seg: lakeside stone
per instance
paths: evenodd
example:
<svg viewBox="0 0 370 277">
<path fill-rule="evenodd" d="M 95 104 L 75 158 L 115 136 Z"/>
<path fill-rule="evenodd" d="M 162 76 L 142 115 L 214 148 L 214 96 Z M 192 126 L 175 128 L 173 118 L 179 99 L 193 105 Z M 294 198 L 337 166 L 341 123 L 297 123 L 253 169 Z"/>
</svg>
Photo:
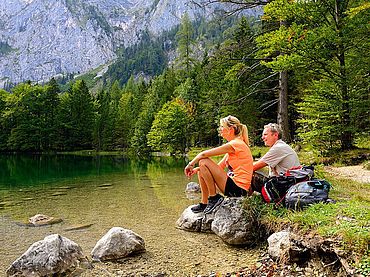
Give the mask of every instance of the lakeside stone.
<svg viewBox="0 0 370 277">
<path fill-rule="evenodd" d="M 242 206 L 243 201 L 244 197 L 227 197 L 219 208 L 215 213 L 214 219 L 211 225 L 211 230 L 225 242 L 231 245 L 249 245 L 255 242 L 255 234 L 256 230 L 254 225 L 254 221 L 249 221 Z"/>
<path fill-rule="evenodd" d="M 203 212 L 199 213 L 195 213 L 190 209 L 196 205 L 192 205 L 185 209 L 176 223 L 177 228 L 187 231 L 198 232 L 210 232 L 211 230 L 211 224 L 214 218 L 214 213 L 213 213 L 206 215 Z"/>
<path fill-rule="evenodd" d="M 97 242 L 91 253 L 92 259 L 95 261 L 99 261 L 114 260 L 122 258 L 135 253 L 145 251 L 145 244 L 144 239 L 137 234 L 130 230 L 119 227 L 113 227 Z"/>
<path fill-rule="evenodd" d="M 242 206 L 243 197 L 227 197 L 223 202 L 218 209 L 214 210 L 211 214 L 197 213 L 193 213 L 191 209 L 194 205 L 190 206 L 184 210 L 180 217 L 176 222 L 177 228 L 188 231 L 201 232 L 207 232 L 212 231 L 228 244 L 235 245 L 247 245 L 254 242 L 254 238 L 253 233 L 255 229 L 251 222 L 247 221 Z"/>
<path fill-rule="evenodd" d="M 80 246 L 67 238 L 63 237 L 58 234 L 54 234 L 45 237 L 43 240 L 33 243 L 26 252 L 13 262 L 6 272 L 7 276 L 50 276 L 54 274 L 64 273 L 72 270 L 78 266 L 79 262 L 85 260 Z"/>
<path fill-rule="evenodd" d="M 291 246 L 290 243 L 290 232 L 286 231 L 282 231 L 273 234 L 267 238 L 269 247 L 268 248 L 268 252 L 271 258 L 276 259 L 282 258 L 289 250 Z"/>
<path fill-rule="evenodd" d="M 306 241 L 305 243 L 305 238 L 303 238 L 299 235 L 288 231 L 281 231 L 273 234 L 267 239 L 269 245 L 268 252 L 271 258 L 275 260 L 283 260 L 290 263 L 297 263 L 301 264 L 309 260 L 319 252 L 321 251 L 317 249 L 322 248 L 323 241 L 320 239 L 310 239 L 308 245 Z"/>
</svg>

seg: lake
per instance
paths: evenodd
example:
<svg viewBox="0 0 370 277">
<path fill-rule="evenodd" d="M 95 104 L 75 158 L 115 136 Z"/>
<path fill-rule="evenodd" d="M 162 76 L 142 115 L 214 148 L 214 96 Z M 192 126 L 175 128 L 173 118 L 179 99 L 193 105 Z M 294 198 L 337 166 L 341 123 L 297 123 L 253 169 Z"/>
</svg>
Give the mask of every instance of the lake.
<svg viewBox="0 0 370 277">
<path fill-rule="evenodd" d="M 221 273 L 234 272 L 255 263 L 258 253 L 249 249 L 228 246 L 214 234 L 193 233 L 176 229 L 176 221 L 186 207 L 200 200 L 189 200 L 184 192 L 186 185 L 189 181 L 183 174 L 184 160 L 167 157 L 158 157 L 145 160 L 132 160 L 119 156 L 36 155 L 0 155 L 0 275 L 4 276 L 6 268 L 32 244 L 48 235 L 57 233 L 72 240 L 81 246 L 85 255 L 90 257 L 90 253 L 96 243 L 110 228 L 115 226 L 129 229 L 140 235 L 145 241 L 147 252 L 116 262 L 94 264 L 94 268 L 84 272 L 82 276 L 138 276 L 146 274 L 151 275 L 162 273 L 172 276 L 187 276 L 206 275 L 213 271 Z M 28 218 L 39 213 L 62 219 L 62 223 L 39 227 L 28 227 L 18 224 L 27 222 Z M 87 227 L 77 230 L 69 230 L 82 224 Z"/>
</svg>

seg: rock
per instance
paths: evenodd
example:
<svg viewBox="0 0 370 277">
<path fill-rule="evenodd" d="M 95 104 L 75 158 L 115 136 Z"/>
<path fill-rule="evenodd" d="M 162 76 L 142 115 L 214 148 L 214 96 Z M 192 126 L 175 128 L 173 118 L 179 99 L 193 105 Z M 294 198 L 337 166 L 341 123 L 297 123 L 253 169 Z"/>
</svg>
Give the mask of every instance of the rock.
<svg viewBox="0 0 370 277">
<path fill-rule="evenodd" d="M 309 246 L 305 245 L 305 242 L 297 234 L 293 234 L 287 231 L 282 231 L 272 234 L 268 239 L 269 247 L 268 251 L 270 256 L 274 259 L 279 259 L 291 263 L 295 262 L 301 264 L 305 262 L 309 259 L 311 255 Z M 315 251 L 313 248 L 310 250 Z"/>
<path fill-rule="evenodd" d="M 255 235 L 256 231 L 253 222 L 255 221 L 249 221 L 245 216 L 242 206 L 243 197 L 235 198 L 226 198 L 219 208 L 215 210 L 210 214 L 198 213 L 194 213 L 190 210 L 193 205 L 186 208 L 176 223 L 177 228 L 188 231 L 203 232 L 213 232 L 224 240 L 226 243 L 234 245 L 247 245 L 255 242 Z"/>
<path fill-rule="evenodd" d="M 58 218 L 56 218 L 41 214 L 36 214 L 36 215 L 30 218 L 29 219 L 29 226 L 35 226 L 35 227 L 39 226 L 50 225 L 62 222 L 62 219 Z"/>
<path fill-rule="evenodd" d="M 70 227 L 69 227 L 63 230 L 66 231 L 72 231 L 86 229 L 92 226 L 94 224 L 92 223 L 88 224 L 75 225 Z"/>
<path fill-rule="evenodd" d="M 107 187 L 111 187 L 114 185 L 110 183 L 103 183 L 105 184 L 98 185 L 98 187 L 103 188 Z"/>
<path fill-rule="evenodd" d="M 60 196 L 67 195 L 67 193 L 63 192 L 56 192 L 51 195 L 52 196 Z"/>
<path fill-rule="evenodd" d="M 200 195 L 201 189 L 199 184 L 195 182 L 189 182 L 186 187 L 185 191 L 187 199 L 192 200 L 196 200 L 200 199 Z"/>
<path fill-rule="evenodd" d="M 201 232 L 207 232 L 211 231 L 211 224 L 213 220 L 214 216 L 214 214 L 213 213 L 206 215 L 203 213 L 195 213 L 191 211 L 191 208 L 195 205 L 192 205 L 187 208 L 184 211 L 180 217 L 176 222 L 177 228 L 188 231 Z"/>
<path fill-rule="evenodd" d="M 119 227 L 113 227 L 99 240 L 93 249 L 91 253 L 92 257 L 94 261 L 102 261 L 119 259 L 135 253 L 145 251 L 145 243 L 143 239 L 137 234 L 130 230 Z"/>
<path fill-rule="evenodd" d="M 278 259 L 281 257 L 283 257 L 290 247 L 290 232 L 286 231 L 282 231 L 273 234 L 267 239 L 269 247 L 268 248 L 268 252 L 270 256 L 274 259 Z"/>
<path fill-rule="evenodd" d="M 229 244 L 234 245 L 248 245 L 254 243 L 255 239 L 256 229 L 252 221 L 248 220 L 242 207 L 243 197 L 231 197 L 229 198 L 225 198 L 219 209 L 215 212 L 214 219 L 211 225 L 211 230 L 217 235 L 222 238 L 222 240 Z"/>
<path fill-rule="evenodd" d="M 15 261 L 12 264 L 6 271 L 7 276 L 48 276 L 65 272 L 72 271 L 79 263 L 79 262 L 84 260 L 84 256 L 81 247 L 74 242 L 57 234 L 46 236 L 43 240 L 36 242 L 30 246 L 28 250 Z"/>
<path fill-rule="evenodd" d="M 189 182 L 186 186 L 185 192 L 188 193 L 197 193 L 201 192 L 201 189 L 199 184 L 195 182 Z"/>
</svg>

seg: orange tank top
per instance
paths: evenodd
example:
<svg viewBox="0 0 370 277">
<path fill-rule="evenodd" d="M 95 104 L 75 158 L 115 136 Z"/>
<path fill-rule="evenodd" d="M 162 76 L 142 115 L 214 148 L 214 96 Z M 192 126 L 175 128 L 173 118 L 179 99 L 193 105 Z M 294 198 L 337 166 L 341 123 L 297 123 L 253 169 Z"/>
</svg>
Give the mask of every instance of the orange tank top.
<svg viewBox="0 0 370 277">
<path fill-rule="evenodd" d="M 234 181 L 236 185 L 248 191 L 250 189 L 253 171 L 253 158 L 249 146 L 240 138 L 236 138 L 228 142 L 234 149 L 234 153 L 228 153 L 226 157 L 225 164 L 228 169 L 228 176 Z"/>
</svg>

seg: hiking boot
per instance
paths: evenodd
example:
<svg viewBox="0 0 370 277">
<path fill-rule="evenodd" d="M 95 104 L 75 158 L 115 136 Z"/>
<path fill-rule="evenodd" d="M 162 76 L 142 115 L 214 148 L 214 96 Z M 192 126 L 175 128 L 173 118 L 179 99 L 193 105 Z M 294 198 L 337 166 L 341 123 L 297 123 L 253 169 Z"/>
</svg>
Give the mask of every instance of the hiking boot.
<svg viewBox="0 0 370 277">
<path fill-rule="evenodd" d="M 224 197 L 218 194 L 214 195 L 216 196 L 212 196 L 208 198 L 208 202 L 207 206 L 204 211 L 205 214 L 208 214 L 215 210 L 215 208 L 216 208 L 223 202 L 224 198 Z"/>
<path fill-rule="evenodd" d="M 192 212 L 195 213 L 199 213 L 204 211 L 207 206 L 207 204 L 200 203 L 196 205 L 191 208 Z"/>
</svg>

